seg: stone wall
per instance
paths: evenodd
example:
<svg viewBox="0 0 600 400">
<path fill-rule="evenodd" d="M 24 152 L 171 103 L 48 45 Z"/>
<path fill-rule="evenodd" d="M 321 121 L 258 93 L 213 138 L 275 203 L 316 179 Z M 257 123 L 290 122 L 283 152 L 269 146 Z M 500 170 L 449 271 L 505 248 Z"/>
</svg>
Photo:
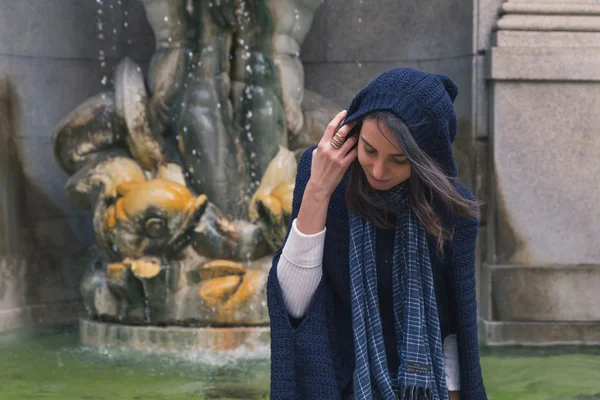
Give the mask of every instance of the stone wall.
<svg viewBox="0 0 600 400">
<path fill-rule="evenodd" d="M 79 286 L 82 270 L 75 260 L 80 251 L 94 242 L 90 213 L 73 209 L 66 201 L 63 190 L 67 177 L 55 161 L 52 150 L 51 137 L 54 127 L 66 114 L 90 96 L 103 90 L 102 76 L 111 77 L 116 62 L 135 44 L 127 39 L 136 40 L 138 27 L 144 23 L 138 7 L 129 1 L 105 0 L 99 3 L 89 0 L 22 0 L 18 1 L 0 0 L 0 71 L 2 100 L 0 112 L 1 140 L 0 195 L 2 199 L 0 223 L 0 331 L 41 324 L 69 322 L 76 318 L 80 299 Z M 152 50 L 152 43 L 142 43 L 138 46 L 149 50 L 145 53 L 138 50 L 137 56 L 148 61 Z M 104 40 L 99 39 L 98 16 L 110 22 L 104 24 Z M 103 66 L 99 51 L 104 50 L 106 61 Z M 132 14 L 138 20 L 126 19 Z M 123 25 L 128 22 L 129 32 Z"/>
<path fill-rule="evenodd" d="M 135 0 L 18 0 L 0 0 L 0 75 L 6 76 L 14 87 L 20 107 L 17 126 L 12 134 L 22 167 L 18 168 L 22 192 L 11 204 L 18 204 L 24 218 L 18 224 L 30 227 L 31 250 L 17 250 L 13 243 L 1 253 L 14 260 L 0 265 L 4 283 L 13 285 L 11 290 L 0 291 L 0 315 L 20 316 L 12 323 L 0 324 L 0 331 L 36 322 L 35 310 L 45 303 L 57 304 L 55 308 L 68 307 L 78 299 L 78 285 L 81 269 L 73 260 L 79 251 L 94 242 L 89 213 L 74 209 L 66 202 L 63 190 L 67 177 L 54 160 L 51 143 L 52 130 L 63 117 L 90 96 L 110 87 L 114 67 L 124 55 L 145 66 L 153 53 L 153 36 L 140 3 Z M 478 197 L 486 200 L 487 124 L 483 61 L 499 0 L 350 0 L 326 0 L 317 13 L 301 54 L 305 67 L 306 87 L 330 98 L 345 109 L 356 92 L 381 72 L 399 65 L 448 74 L 458 83 L 461 92 L 456 102 L 460 130 L 455 147 L 461 176 Z M 67 319 L 74 316 L 73 307 L 69 313 L 60 313 Z M 6 191 L 6 179 L 0 189 Z"/>
<path fill-rule="evenodd" d="M 493 206 L 490 215 L 488 264 L 484 267 L 482 283 L 484 303 L 481 308 L 484 334 L 488 343 L 600 344 L 599 301 L 597 286 L 600 279 L 600 257 L 599 242 L 600 206 L 597 200 L 600 195 L 600 128 L 600 4 L 596 1 L 549 0 L 544 2 L 528 0 L 510 0 L 502 5 L 503 15 L 497 22 L 488 61 L 488 76 L 490 80 L 490 104 L 493 115 L 490 125 L 493 140 L 492 152 L 494 171 L 491 181 Z"/>
</svg>

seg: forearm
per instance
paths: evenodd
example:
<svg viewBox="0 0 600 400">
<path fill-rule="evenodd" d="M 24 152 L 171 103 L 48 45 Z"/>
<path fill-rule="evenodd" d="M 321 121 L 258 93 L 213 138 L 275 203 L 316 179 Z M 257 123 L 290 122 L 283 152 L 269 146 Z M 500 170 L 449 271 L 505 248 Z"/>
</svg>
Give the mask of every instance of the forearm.
<svg viewBox="0 0 600 400">
<path fill-rule="evenodd" d="M 330 194 L 324 192 L 309 181 L 305 191 L 297 218 L 297 227 L 299 231 L 306 235 L 312 235 L 320 232 L 324 230 L 327 216 L 327 212 L 330 199 Z"/>
<path fill-rule="evenodd" d="M 293 221 L 291 230 L 277 265 L 277 274 L 287 311 L 293 318 L 300 318 L 305 315 L 322 277 L 322 264 L 325 230 L 313 235 L 305 235 L 296 228 L 297 219 Z"/>
</svg>

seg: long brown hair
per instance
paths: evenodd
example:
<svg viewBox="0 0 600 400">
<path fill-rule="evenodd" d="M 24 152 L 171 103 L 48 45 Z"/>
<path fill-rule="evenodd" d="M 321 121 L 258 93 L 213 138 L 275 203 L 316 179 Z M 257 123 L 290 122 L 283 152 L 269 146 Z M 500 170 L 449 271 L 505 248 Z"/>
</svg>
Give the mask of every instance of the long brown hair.
<svg viewBox="0 0 600 400">
<path fill-rule="evenodd" d="M 438 249 L 441 254 L 445 242 L 452 238 L 453 232 L 443 224 L 442 212 L 470 218 L 477 218 L 479 214 L 477 201 L 466 199 L 458 193 L 454 185 L 455 178 L 448 176 L 440 165 L 430 157 L 418 146 L 406 124 L 391 112 L 379 111 L 368 115 L 358 122 L 351 133 L 358 135 L 364 120 L 376 120 L 378 125 L 382 122 L 394 133 L 406 157 L 411 165 L 411 173 L 408 179 L 409 194 L 414 212 L 430 234 L 437 238 Z M 384 205 L 383 197 L 370 187 L 362 168 L 357 158 L 350 167 L 346 199 L 348 209 L 355 214 L 372 221 L 378 227 L 389 228 L 388 211 Z"/>
</svg>

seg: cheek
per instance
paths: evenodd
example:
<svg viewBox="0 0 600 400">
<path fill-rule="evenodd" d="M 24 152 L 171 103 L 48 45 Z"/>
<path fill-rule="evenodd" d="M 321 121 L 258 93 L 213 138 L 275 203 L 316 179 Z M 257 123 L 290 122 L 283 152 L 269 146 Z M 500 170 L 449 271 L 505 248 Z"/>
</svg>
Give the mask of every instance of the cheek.
<svg viewBox="0 0 600 400">
<path fill-rule="evenodd" d="M 411 167 L 409 163 L 406 163 L 406 165 L 399 165 L 394 167 L 393 172 L 393 173 L 399 183 L 409 178 L 411 173 Z"/>
</svg>

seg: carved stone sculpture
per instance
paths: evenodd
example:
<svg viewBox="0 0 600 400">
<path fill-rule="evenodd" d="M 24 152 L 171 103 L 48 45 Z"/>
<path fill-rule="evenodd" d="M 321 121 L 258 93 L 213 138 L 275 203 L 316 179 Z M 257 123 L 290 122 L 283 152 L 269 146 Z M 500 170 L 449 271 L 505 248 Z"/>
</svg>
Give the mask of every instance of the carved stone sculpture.
<svg viewBox="0 0 600 400">
<path fill-rule="evenodd" d="M 273 252 L 283 243 L 290 218 L 297 154 L 318 140 L 337 108 L 322 97 L 304 90 L 304 75 L 298 52 L 321 0 L 210 0 L 141 0 L 156 38 L 156 48 L 147 76 L 127 57 L 116 68 L 114 91 L 99 94 L 87 100 L 61 121 L 54 133 L 55 158 L 70 176 L 65 189 L 69 200 L 75 207 L 91 210 L 98 245 L 83 262 L 88 269 L 81 286 L 86 308 L 92 318 L 134 324 L 231 325 L 259 325 L 268 323 L 265 294 L 266 277 Z"/>
</svg>

